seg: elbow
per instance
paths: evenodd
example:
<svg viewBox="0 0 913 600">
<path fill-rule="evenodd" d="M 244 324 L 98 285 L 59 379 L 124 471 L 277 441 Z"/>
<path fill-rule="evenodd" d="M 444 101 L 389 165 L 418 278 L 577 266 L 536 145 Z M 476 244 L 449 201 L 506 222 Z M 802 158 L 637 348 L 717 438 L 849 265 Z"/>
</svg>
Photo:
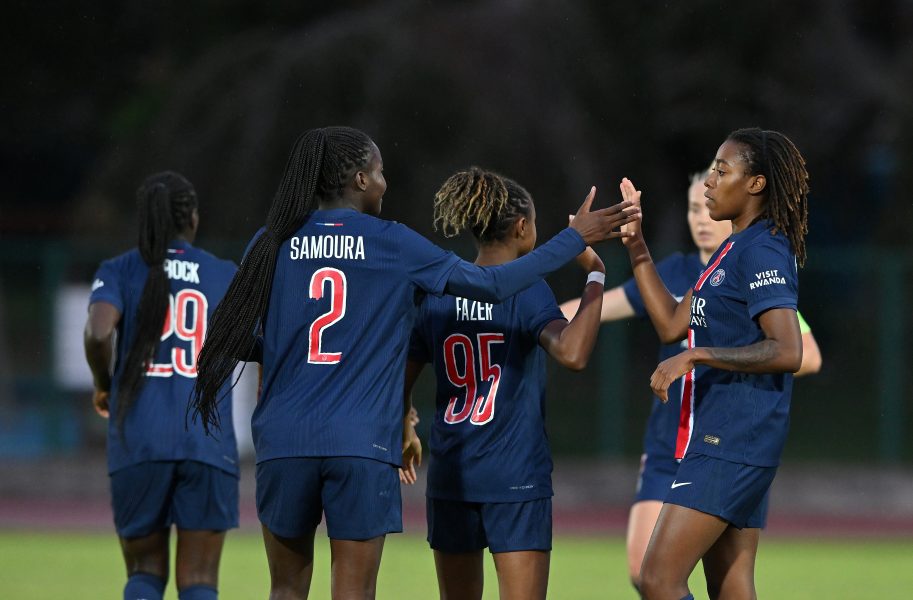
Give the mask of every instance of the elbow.
<svg viewBox="0 0 913 600">
<path fill-rule="evenodd" d="M 657 330 L 658 335 L 660 340 L 662 344 L 673 344 L 679 342 L 686 337 L 679 332 L 666 328 L 661 330 Z"/>
<path fill-rule="evenodd" d="M 783 356 L 784 366 L 784 371 L 791 373 L 798 373 L 802 368 L 803 353 L 801 348 L 788 352 Z"/>
<path fill-rule="evenodd" d="M 589 353 L 569 353 L 558 357 L 558 360 L 561 365 L 569 370 L 576 372 L 579 372 L 585 369 L 588 364 L 589 357 Z"/>
<path fill-rule="evenodd" d="M 108 328 L 94 327 L 90 326 L 86 328 L 84 336 L 85 344 L 88 347 L 96 347 L 103 346 L 109 343 L 113 336 L 113 329 Z"/>
</svg>

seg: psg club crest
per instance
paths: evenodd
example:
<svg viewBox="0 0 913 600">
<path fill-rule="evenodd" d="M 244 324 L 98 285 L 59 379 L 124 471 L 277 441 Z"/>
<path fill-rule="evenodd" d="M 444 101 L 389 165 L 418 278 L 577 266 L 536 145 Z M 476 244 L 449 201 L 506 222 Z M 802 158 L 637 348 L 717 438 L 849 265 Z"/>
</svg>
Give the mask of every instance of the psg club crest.
<svg viewBox="0 0 913 600">
<path fill-rule="evenodd" d="M 716 270 L 713 274 L 709 280 L 710 285 L 715 287 L 720 285 L 723 281 L 725 277 L 725 270 L 721 268 Z"/>
</svg>

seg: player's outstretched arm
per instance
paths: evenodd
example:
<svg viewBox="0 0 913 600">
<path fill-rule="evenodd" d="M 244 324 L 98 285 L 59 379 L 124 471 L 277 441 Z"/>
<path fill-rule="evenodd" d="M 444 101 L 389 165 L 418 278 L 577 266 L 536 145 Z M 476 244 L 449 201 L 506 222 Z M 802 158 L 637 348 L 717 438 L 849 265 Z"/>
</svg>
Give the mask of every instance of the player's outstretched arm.
<svg viewBox="0 0 913 600">
<path fill-rule="evenodd" d="M 501 302 L 519 292 L 558 269 L 584 251 L 586 246 L 609 239 L 622 237 L 629 235 L 617 229 L 633 221 L 640 211 L 633 202 L 625 201 L 604 209 L 590 210 L 595 194 L 595 188 L 592 188 L 570 226 L 525 256 L 501 265 L 481 267 L 465 261 L 458 262 L 450 273 L 446 284 L 445 293 L 490 302 Z"/>
<path fill-rule="evenodd" d="M 799 312 L 796 313 L 799 321 L 802 340 L 802 360 L 800 368 L 795 374 L 796 377 L 818 373 L 822 365 L 822 355 L 810 327 Z"/>
<path fill-rule="evenodd" d="M 418 421 L 418 416 L 412 404 L 412 389 L 424 366 L 422 362 L 408 360 L 406 365 L 404 387 L 403 435 L 402 462 L 403 466 L 399 470 L 400 482 L 411 485 L 417 481 L 416 467 L 421 465 L 422 455 L 422 448 L 420 440 L 415 430 L 415 426 Z"/>
<path fill-rule="evenodd" d="M 637 286 L 648 314 L 662 342 L 667 344 L 679 341 L 686 337 L 688 328 L 691 292 L 689 291 L 680 304 L 668 290 L 658 274 L 643 236 L 640 216 L 637 220 L 622 227 L 628 235 L 623 238 L 623 242 L 627 248 Z M 633 201 L 639 208 L 641 192 L 625 177 L 620 184 L 621 193 L 625 201 Z"/>
<path fill-rule="evenodd" d="M 539 338 L 540 344 L 560 365 L 578 372 L 586 367 L 597 338 L 603 297 L 602 291 L 604 287 L 602 282 L 588 280 L 576 312 L 569 322 L 563 319 L 553 321 L 543 328 Z M 605 268 L 602 260 L 589 246 L 577 260 L 586 273 L 601 273 L 604 281 Z"/>
<path fill-rule="evenodd" d="M 111 374 L 109 370 L 112 361 L 114 332 L 121 317 L 120 311 L 110 303 L 104 302 L 93 302 L 89 308 L 89 313 L 84 333 L 84 346 L 86 358 L 93 377 L 94 392 L 93 397 L 93 404 L 96 411 L 99 415 L 105 418 L 109 417 L 108 397 L 111 385 Z"/>
</svg>

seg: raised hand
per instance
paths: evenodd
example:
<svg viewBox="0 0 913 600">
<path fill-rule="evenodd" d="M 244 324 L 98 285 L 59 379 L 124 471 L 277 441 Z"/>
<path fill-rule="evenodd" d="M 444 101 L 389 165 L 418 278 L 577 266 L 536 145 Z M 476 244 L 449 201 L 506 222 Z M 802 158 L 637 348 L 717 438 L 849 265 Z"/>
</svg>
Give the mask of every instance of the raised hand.
<svg viewBox="0 0 913 600">
<path fill-rule="evenodd" d="M 632 206 L 638 209 L 637 219 L 620 227 L 622 232 L 628 234 L 622 238 L 622 243 L 628 245 L 642 237 L 642 226 L 641 197 L 641 191 L 637 190 L 631 181 L 627 178 L 623 178 L 619 186 L 621 191 L 623 202 L 628 201 L 632 202 Z"/>
<path fill-rule="evenodd" d="M 590 210 L 596 193 L 596 188 L 593 186 L 574 218 L 570 226 L 579 233 L 588 246 L 608 239 L 628 237 L 632 234 L 615 229 L 634 221 L 639 214 L 639 207 L 634 206 L 633 201 L 625 201 L 604 209 Z"/>
</svg>

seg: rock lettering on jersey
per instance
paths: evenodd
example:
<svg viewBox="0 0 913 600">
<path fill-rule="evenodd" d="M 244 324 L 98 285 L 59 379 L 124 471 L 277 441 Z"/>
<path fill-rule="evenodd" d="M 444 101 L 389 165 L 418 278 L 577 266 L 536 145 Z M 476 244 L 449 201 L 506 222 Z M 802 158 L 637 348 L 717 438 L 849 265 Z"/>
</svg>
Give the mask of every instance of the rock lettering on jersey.
<svg viewBox="0 0 913 600">
<path fill-rule="evenodd" d="M 181 260 L 171 259 L 165 259 L 164 264 L 164 269 L 169 279 L 182 281 L 196 284 L 200 283 L 198 271 L 199 267 L 199 263 Z"/>
<path fill-rule="evenodd" d="M 363 236 L 341 235 L 310 235 L 308 236 L 294 236 L 290 238 L 290 256 L 291 260 L 312 259 L 322 259 L 331 258 L 349 260 L 365 260 L 365 249 Z"/>
<path fill-rule="evenodd" d="M 765 286 L 773 284 L 778 284 L 785 285 L 786 283 L 785 278 L 778 275 L 778 269 L 759 272 L 755 274 L 756 280 L 757 281 L 749 282 L 749 289 L 752 290 Z"/>
<path fill-rule="evenodd" d="M 464 298 L 456 297 L 455 300 L 456 316 L 458 321 L 488 321 L 492 320 L 492 310 L 493 304 L 475 301 L 471 301 Z"/>
<path fill-rule="evenodd" d="M 704 310 L 706 303 L 706 299 L 697 297 L 692 297 L 691 302 L 691 319 L 690 326 L 707 327 Z"/>
</svg>

